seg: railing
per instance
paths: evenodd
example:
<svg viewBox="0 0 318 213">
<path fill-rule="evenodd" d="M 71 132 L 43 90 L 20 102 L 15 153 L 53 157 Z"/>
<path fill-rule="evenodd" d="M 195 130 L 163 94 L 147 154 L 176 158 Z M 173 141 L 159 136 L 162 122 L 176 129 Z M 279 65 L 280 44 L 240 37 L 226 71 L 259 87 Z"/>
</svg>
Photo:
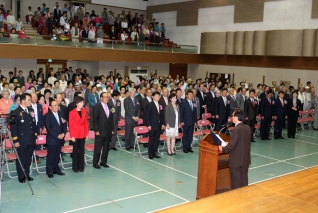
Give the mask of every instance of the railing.
<svg viewBox="0 0 318 213">
<path fill-rule="evenodd" d="M 197 46 L 173 44 L 165 43 L 164 42 L 158 43 L 151 43 L 147 41 L 143 42 L 139 42 L 128 40 L 124 41 L 120 40 L 100 39 L 99 41 L 95 40 L 91 40 L 68 36 L 64 36 L 40 35 L 32 35 L 28 34 L 28 39 L 16 38 L 12 38 L 9 33 L 2 33 L 3 36 L 0 35 L 0 44 L 3 43 L 21 44 L 32 45 L 58 46 L 72 47 L 85 48 L 94 48 L 117 49 L 129 50 L 152 51 L 170 52 L 187 53 L 198 53 L 198 49 Z"/>
</svg>

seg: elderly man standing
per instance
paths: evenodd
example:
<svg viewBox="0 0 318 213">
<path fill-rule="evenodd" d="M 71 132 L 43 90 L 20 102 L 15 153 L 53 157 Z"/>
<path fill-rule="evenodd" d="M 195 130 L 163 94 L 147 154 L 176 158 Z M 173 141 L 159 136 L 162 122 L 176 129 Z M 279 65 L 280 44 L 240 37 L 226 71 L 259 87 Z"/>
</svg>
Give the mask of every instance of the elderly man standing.
<svg viewBox="0 0 318 213">
<path fill-rule="evenodd" d="M 117 91 L 113 91 L 112 95 L 111 95 L 112 97 L 109 102 L 109 104 L 115 111 L 113 115 L 114 115 L 114 134 L 112 135 L 110 149 L 111 149 L 115 151 L 118 149 L 115 146 L 117 138 L 118 123 L 121 118 L 121 102 L 119 99 L 120 93 Z"/>
<path fill-rule="evenodd" d="M 44 116 L 45 124 L 47 132 L 47 152 L 48 150 L 46 165 L 46 174 L 47 174 L 49 178 L 53 178 L 53 174 L 61 175 L 65 175 L 58 166 L 62 143 L 64 143 L 64 139 L 67 129 L 67 121 L 61 116 L 63 115 L 59 113 L 59 105 L 57 101 L 52 101 L 51 104 L 50 109 L 46 115 Z"/>
</svg>

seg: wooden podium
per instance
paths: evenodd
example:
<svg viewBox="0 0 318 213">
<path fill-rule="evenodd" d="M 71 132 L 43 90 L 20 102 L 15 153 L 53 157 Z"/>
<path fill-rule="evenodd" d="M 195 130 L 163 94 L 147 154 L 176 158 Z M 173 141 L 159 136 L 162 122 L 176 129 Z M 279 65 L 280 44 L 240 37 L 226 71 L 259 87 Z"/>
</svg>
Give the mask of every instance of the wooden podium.
<svg viewBox="0 0 318 213">
<path fill-rule="evenodd" d="M 231 189 L 230 175 L 229 166 L 229 155 L 219 151 L 218 146 L 213 144 L 215 143 L 208 133 L 200 142 L 199 151 L 198 172 L 197 189 L 197 193 L 196 200 L 203 198 L 227 191 Z M 230 136 L 221 133 L 220 135 L 223 140 L 227 142 L 230 140 Z M 219 132 L 214 132 L 217 134 Z"/>
</svg>

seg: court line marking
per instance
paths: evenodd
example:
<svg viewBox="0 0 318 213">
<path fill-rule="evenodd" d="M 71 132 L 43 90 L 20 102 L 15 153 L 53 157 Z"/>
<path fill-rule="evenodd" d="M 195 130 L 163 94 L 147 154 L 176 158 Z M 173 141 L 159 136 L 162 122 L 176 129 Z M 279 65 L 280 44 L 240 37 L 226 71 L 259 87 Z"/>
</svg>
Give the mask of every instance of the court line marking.
<svg viewBox="0 0 318 213">
<path fill-rule="evenodd" d="M 111 167 L 123 173 L 132 177 L 145 183 L 154 187 L 163 191 L 176 197 L 187 202 L 191 202 L 190 201 L 186 199 L 172 193 L 164 189 L 159 187 L 144 180 L 126 172 L 120 169 L 110 165 L 111 164 L 107 164 L 110 166 L 108 167 Z"/>
<path fill-rule="evenodd" d="M 299 141 L 300 142 L 309 144 L 318 146 L 318 144 L 310 142 L 304 141 L 298 139 L 294 139 L 295 141 Z"/>
<path fill-rule="evenodd" d="M 304 168 L 308 168 L 307 167 L 296 164 L 285 161 L 283 162 L 289 164 L 293 165 Z"/>
<path fill-rule="evenodd" d="M 191 177 L 195 179 L 197 179 L 197 177 L 184 172 L 179 170 L 172 167 L 170 167 L 161 163 L 156 162 L 156 161 L 149 159 L 145 157 L 141 157 L 141 158 L 146 160 L 157 164 L 170 169 L 178 172 Z M 138 157 L 140 157 L 140 155 L 132 152 L 129 152 L 125 150 L 122 148 L 117 148 L 120 150 L 130 154 L 134 155 Z"/>
<path fill-rule="evenodd" d="M 249 168 L 249 170 L 255 169 L 258 168 L 270 165 L 280 163 L 280 161 L 275 161 L 277 162 L 267 163 L 269 164 L 264 164 L 262 165 Z"/>
<path fill-rule="evenodd" d="M 254 182 L 249 184 L 250 185 L 252 185 L 263 182 L 273 179 L 277 178 L 291 174 L 302 171 L 315 167 L 317 167 L 317 165 L 313 165 L 315 166 L 308 167 L 301 169 L 291 172 L 280 175 L 273 177 L 269 178 L 259 181 Z"/>
<path fill-rule="evenodd" d="M 151 213 L 163 210 L 177 206 L 187 203 L 188 202 L 183 202 L 178 204 L 177 204 L 166 207 L 159 209 L 158 209 L 151 211 L 145 213 Z"/>
<path fill-rule="evenodd" d="M 256 155 L 270 159 L 278 161 L 279 161 L 281 160 L 270 157 L 262 155 L 256 153 L 250 152 L 251 154 Z"/>
<path fill-rule="evenodd" d="M 285 161 L 291 160 L 304 157 L 312 155 L 318 154 L 318 152 L 313 152 L 315 153 L 312 153 L 304 155 L 291 158 L 284 160 Z"/>
<path fill-rule="evenodd" d="M 155 190 L 157 191 L 153 191 L 145 193 L 140 194 L 127 197 L 114 200 L 112 200 L 105 202 L 101 203 L 88 206 L 80 208 L 67 211 L 63 212 L 64 213 L 68 213 L 82 210 L 94 207 L 103 205 L 116 202 L 125 200 L 133 198 L 142 196 L 146 195 L 151 194 L 162 191 L 163 190 Z"/>
<path fill-rule="evenodd" d="M 297 131 L 296 134 L 297 137 L 298 135 L 301 136 L 310 138 L 317 139 L 317 137 L 309 136 L 298 133 L 300 131 Z M 310 131 L 314 131 L 312 130 L 307 130 L 303 131 L 300 132 Z M 282 131 L 285 132 L 287 134 L 289 133 L 286 131 Z"/>
</svg>

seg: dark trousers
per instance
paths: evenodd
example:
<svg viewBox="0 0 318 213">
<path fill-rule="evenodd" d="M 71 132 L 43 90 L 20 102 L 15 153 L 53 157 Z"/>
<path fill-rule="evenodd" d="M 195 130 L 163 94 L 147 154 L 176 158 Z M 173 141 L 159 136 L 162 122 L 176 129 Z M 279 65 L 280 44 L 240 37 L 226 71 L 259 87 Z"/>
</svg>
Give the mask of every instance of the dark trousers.
<svg viewBox="0 0 318 213">
<path fill-rule="evenodd" d="M 256 118 L 252 119 L 250 121 L 250 119 L 246 121 L 246 125 L 250 126 L 251 130 L 251 141 L 253 139 L 253 135 L 255 127 Z"/>
<path fill-rule="evenodd" d="M 59 141 L 57 144 L 53 145 L 47 145 L 47 153 L 48 151 L 46 162 L 46 173 L 48 174 L 54 172 L 52 171 L 59 172 L 61 171 L 58 165 L 59 161 L 59 159 L 61 151 L 61 144 Z"/>
<path fill-rule="evenodd" d="M 38 125 L 36 125 L 36 131 L 39 136 L 40 134 L 40 129 Z M 41 145 L 35 145 L 35 150 L 41 150 Z M 36 156 L 36 160 L 39 160 L 39 158 L 40 157 Z"/>
<path fill-rule="evenodd" d="M 298 117 L 297 113 L 296 115 L 293 115 L 289 114 L 288 117 L 288 137 L 295 137 L 297 124 Z"/>
<path fill-rule="evenodd" d="M 230 171 L 231 187 L 232 190 L 243 187 L 248 185 L 248 171 L 249 165 L 245 166 L 237 167 L 230 167 Z"/>
<path fill-rule="evenodd" d="M 115 147 L 117 139 L 118 126 L 118 122 L 119 121 L 115 120 L 114 131 L 114 133 L 111 138 L 111 143 L 110 147 L 113 148 Z"/>
<path fill-rule="evenodd" d="M 101 151 L 102 151 L 101 163 L 103 164 L 107 164 L 107 160 L 108 156 L 110 141 L 111 137 L 110 136 L 106 137 L 105 136 L 95 135 L 95 142 L 93 158 L 93 165 L 98 165 L 98 163 L 100 159 Z"/>
<path fill-rule="evenodd" d="M 193 138 L 194 125 L 190 125 L 192 126 L 183 126 L 183 135 L 182 139 L 183 147 L 184 150 L 190 149 L 192 148 L 191 145 Z"/>
<path fill-rule="evenodd" d="M 16 149 L 21 162 L 22 166 L 24 169 L 27 176 L 27 177 L 29 176 L 31 163 L 32 157 L 34 150 L 34 145 L 20 145 L 20 147 Z M 23 177 L 24 179 L 24 174 L 19 162 L 16 159 L 16 167 L 18 175 L 18 178 L 22 179 Z"/>
<path fill-rule="evenodd" d="M 95 107 L 90 106 L 89 110 L 90 108 L 89 112 L 90 110 L 90 125 L 89 129 L 93 129 L 94 128 L 93 117 L 93 108 Z"/>
<path fill-rule="evenodd" d="M 275 120 L 274 131 L 274 135 L 275 137 L 279 137 L 282 136 L 282 132 L 284 121 L 285 123 L 285 119 L 283 116 L 282 118 L 278 118 Z"/>
<path fill-rule="evenodd" d="M 84 168 L 84 152 L 85 138 L 81 138 L 79 139 L 77 138 L 75 142 L 73 144 L 72 162 L 72 168 L 74 171 L 78 171 L 79 169 L 83 170 Z"/>
<path fill-rule="evenodd" d="M 148 154 L 149 156 L 153 156 L 157 153 L 158 149 L 160 136 L 161 132 L 161 129 L 159 128 L 157 129 L 151 129 L 149 133 L 149 139 L 148 150 Z"/>
<path fill-rule="evenodd" d="M 265 116 L 263 120 L 261 120 L 261 124 L 260 128 L 261 138 L 264 139 L 269 138 L 269 133 L 272 119 L 271 121 L 271 118 L 267 118 Z"/>
<path fill-rule="evenodd" d="M 133 147 L 135 142 L 134 128 L 136 127 L 136 123 L 126 123 L 125 128 L 125 140 L 126 148 Z"/>
<path fill-rule="evenodd" d="M 219 117 L 219 119 L 216 119 L 216 131 L 220 131 L 221 129 L 223 124 L 227 123 L 228 119 L 226 116 L 224 117 Z"/>
</svg>

